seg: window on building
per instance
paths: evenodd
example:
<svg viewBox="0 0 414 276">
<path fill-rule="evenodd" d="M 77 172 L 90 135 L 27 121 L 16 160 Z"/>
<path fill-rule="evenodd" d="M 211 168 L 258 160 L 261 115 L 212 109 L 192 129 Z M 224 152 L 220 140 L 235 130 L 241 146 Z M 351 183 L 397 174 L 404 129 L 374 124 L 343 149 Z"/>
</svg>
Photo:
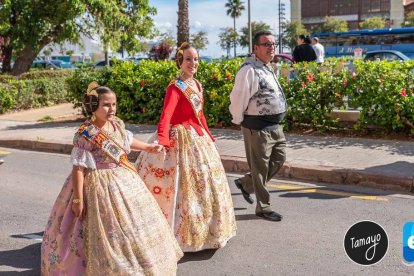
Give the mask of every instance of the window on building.
<svg viewBox="0 0 414 276">
<path fill-rule="evenodd" d="M 391 8 L 391 4 L 390 2 L 392 1 L 388 0 L 381 0 L 381 12 L 389 12 Z"/>
<path fill-rule="evenodd" d="M 381 0 L 371 0 L 371 4 L 369 12 L 380 12 L 381 10 Z"/>
</svg>

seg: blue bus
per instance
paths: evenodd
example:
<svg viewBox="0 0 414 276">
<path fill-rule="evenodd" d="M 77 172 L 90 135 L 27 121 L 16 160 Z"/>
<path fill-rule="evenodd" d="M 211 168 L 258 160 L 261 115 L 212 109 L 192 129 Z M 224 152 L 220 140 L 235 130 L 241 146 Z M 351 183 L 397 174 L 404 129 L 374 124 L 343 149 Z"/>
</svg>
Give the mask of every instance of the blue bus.
<svg viewBox="0 0 414 276">
<path fill-rule="evenodd" d="M 369 51 L 380 50 L 395 50 L 401 52 L 412 59 L 414 58 L 414 27 L 409 27 L 405 28 L 393 28 L 369 30 L 357 30 L 345 32 L 319 33 L 312 34 L 312 37 L 317 37 L 320 39 L 320 43 L 325 47 L 325 57 L 336 57 L 350 55 L 354 55 L 354 49 L 359 48 L 363 49 L 363 54 Z"/>
</svg>

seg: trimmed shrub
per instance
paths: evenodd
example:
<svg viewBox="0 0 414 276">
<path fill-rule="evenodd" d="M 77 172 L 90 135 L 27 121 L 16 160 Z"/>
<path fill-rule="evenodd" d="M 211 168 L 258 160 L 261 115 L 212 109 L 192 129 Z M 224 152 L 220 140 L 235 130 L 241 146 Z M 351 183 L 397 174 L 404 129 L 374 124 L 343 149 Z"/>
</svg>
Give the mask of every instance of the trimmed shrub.
<svg viewBox="0 0 414 276">
<path fill-rule="evenodd" d="M 0 114 L 6 112 L 14 107 L 16 103 L 17 89 L 13 85 L 5 84 L 0 83 Z"/>
<path fill-rule="evenodd" d="M 28 72 L 21 74 L 18 79 L 25 80 L 43 79 L 48 78 L 46 79 L 61 78 L 66 78 L 72 76 L 75 70 L 33 70 L 33 69 Z"/>
</svg>

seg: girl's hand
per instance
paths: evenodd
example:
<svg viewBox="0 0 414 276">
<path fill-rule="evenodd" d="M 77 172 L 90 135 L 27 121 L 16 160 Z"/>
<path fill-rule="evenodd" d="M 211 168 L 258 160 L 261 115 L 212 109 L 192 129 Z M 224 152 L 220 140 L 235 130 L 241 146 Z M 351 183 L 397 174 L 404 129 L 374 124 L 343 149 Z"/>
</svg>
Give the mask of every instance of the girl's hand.
<svg viewBox="0 0 414 276">
<path fill-rule="evenodd" d="M 148 144 L 148 148 L 147 151 L 151 153 L 158 153 L 162 151 L 164 147 L 163 145 L 155 144 Z"/>
<path fill-rule="evenodd" d="M 81 220 L 83 220 L 84 216 L 85 216 L 86 210 L 84 207 L 84 204 L 82 199 L 79 203 L 73 203 L 72 201 L 72 212 L 74 213 L 75 217 L 77 217 Z"/>
</svg>

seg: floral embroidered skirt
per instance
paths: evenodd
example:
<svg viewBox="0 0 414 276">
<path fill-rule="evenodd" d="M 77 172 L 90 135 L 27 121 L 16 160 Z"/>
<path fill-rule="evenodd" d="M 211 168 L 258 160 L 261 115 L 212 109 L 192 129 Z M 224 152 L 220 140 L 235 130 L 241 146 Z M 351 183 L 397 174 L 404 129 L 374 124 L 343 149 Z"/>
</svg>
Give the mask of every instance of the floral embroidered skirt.
<svg viewBox="0 0 414 276">
<path fill-rule="evenodd" d="M 71 176 L 67 179 L 54 205 L 44 233 L 41 254 L 41 265 L 42 275 L 176 275 L 177 261 L 181 258 L 182 253 L 176 240 L 157 203 L 138 175 L 122 167 L 111 169 L 88 170 L 84 184 L 85 189 L 86 215 L 83 221 L 77 220 L 71 211 L 72 187 Z"/>
<path fill-rule="evenodd" d="M 227 241 L 236 234 L 236 224 L 231 194 L 224 169 L 218 152 L 214 143 L 206 132 L 200 137 L 193 128 L 187 129 L 180 125 L 172 127 L 170 134 L 170 148 L 158 154 L 141 153 L 136 162 L 138 172 L 142 179 L 157 201 L 173 230 L 182 250 L 188 252 L 212 248 L 220 248 L 226 245 Z M 158 138 L 156 133 L 151 137 L 149 142 L 153 142 Z"/>
</svg>

